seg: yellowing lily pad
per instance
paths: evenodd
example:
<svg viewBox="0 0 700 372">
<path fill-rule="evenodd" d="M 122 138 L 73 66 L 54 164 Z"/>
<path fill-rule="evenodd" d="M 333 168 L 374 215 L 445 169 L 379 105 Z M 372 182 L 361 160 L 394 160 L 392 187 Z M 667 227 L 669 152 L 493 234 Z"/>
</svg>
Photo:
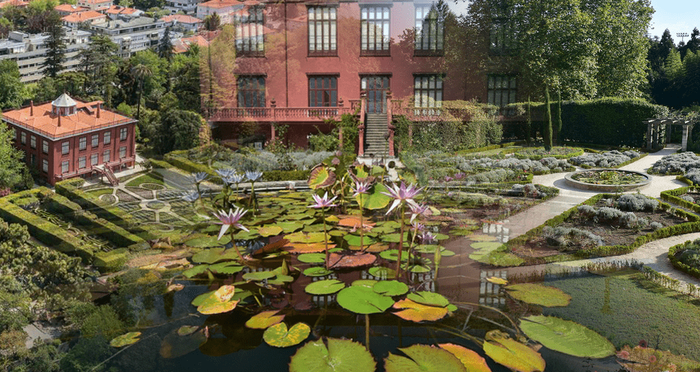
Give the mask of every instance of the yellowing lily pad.
<svg viewBox="0 0 700 372">
<path fill-rule="evenodd" d="M 315 341 L 311 341 L 299 348 L 296 354 L 292 356 L 290 366 L 290 372 L 374 372 L 376 368 L 376 363 L 372 355 L 366 350 L 365 346 L 351 340 L 328 338 L 325 344 L 323 339 Z"/>
<path fill-rule="evenodd" d="M 115 338 L 110 341 L 110 345 L 117 348 L 126 346 L 131 345 L 139 341 L 139 338 L 142 332 L 130 332 L 125 334 L 124 334 Z"/>
<path fill-rule="evenodd" d="M 454 355 L 448 351 L 434 346 L 417 344 L 406 348 L 400 348 L 398 349 L 408 356 L 406 357 L 401 356 L 390 353 L 385 360 L 385 370 L 388 372 L 443 372 L 447 371 L 454 372 L 468 372 L 460 360 Z"/>
<path fill-rule="evenodd" d="M 447 307 L 430 306 L 417 303 L 409 299 L 404 299 L 394 304 L 392 308 L 399 309 L 405 309 L 393 314 L 405 320 L 416 322 L 427 321 L 436 321 L 443 318 L 449 313 Z"/>
<path fill-rule="evenodd" d="M 316 253 L 325 251 L 326 247 L 325 243 L 314 243 L 310 244 L 300 243 L 297 243 L 285 248 L 288 252 L 293 253 Z M 334 244 L 328 244 L 328 250 L 337 246 Z"/>
<path fill-rule="evenodd" d="M 289 240 L 293 243 L 302 243 L 306 244 L 317 243 L 325 242 L 326 238 L 325 234 L 323 232 L 307 233 L 302 232 L 299 232 L 286 235 L 285 238 Z"/>
<path fill-rule="evenodd" d="M 584 326 L 574 322 L 554 317 L 533 315 L 522 319 L 521 324 L 521 328 L 526 335 L 534 340 L 539 342 L 547 348 L 578 357 L 593 358 L 603 358 L 614 354 L 616 350 L 612 343 L 596 332 Z"/>
<path fill-rule="evenodd" d="M 280 311 L 276 311 L 265 311 L 257 314 L 250 318 L 245 324 L 246 327 L 254 329 L 265 329 L 280 322 L 284 319 L 285 315 L 275 315 Z"/>
<path fill-rule="evenodd" d="M 449 343 L 444 344 L 438 344 L 439 347 L 451 353 L 458 358 L 469 372 L 491 372 L 491 370 L 488 366 L 486 360 L 474 351 L 466 348 L 462 346 Z"/>
<path fill-rule="evenodd" d="M 506 291 L 514 298 L 527 303 L 549 307 L 568 306 L 571 300 L 571 296 L 565 293 L 560 289 L 543 285 L 530 283 L 524 283 L 520 284 L 515 284 L 505 287 Z"/>
<path fill-rule="evenodd" d="M 490 331 L 487 335 L 483 345 L 484 350 L 487 356 L 491 357 L 494 361 L 515 371 L 522 372 L 544 372 L 546 364 L 541 355 L 529 347 L 523 344 L 509 338 L 500 332 L 496 331 Z"/>
<path fill-rule="evenodd" d="M 486 279 L 488 282 L 499 285 L 503 285 L 504 286 L 508 284 L 508 282 L 506 279 L 495 277 L 490 277 Z"/>
<path fill-rule="evenodd" d="M 277 226 L 264 226 L 260 228 L 259 227 L 258 232 L 262 237 L 267 237 L 279 235 L 283 230 L 281 227 Z"/>
<path fill-rule="evenodd" d="M 495 236 L 485 235 L 471 235 L 469 239 L 476 242 L 493 242 L 498 240 L 499 239 Z"/>
<path fill-rule="evenodd" d="M 201 314 L 207 315 L 223 313 L 233 310 L 240 300 L 233 300 L 232 298 L 235 292 L 235 287 L 231 285 L 223 285 L 204 299 L 197 309 Z"/>
<path fill-rule="evenodd" d="M 281 348 L 297 345 L 306 339 L 310 333 L 310 327 L 304 323 L 298 323 L 288 329 L 287 325 L 284 323 L 280 323 L 267 328 L 263 335 L 263 339 L 268 345 Z"/>
</svg>

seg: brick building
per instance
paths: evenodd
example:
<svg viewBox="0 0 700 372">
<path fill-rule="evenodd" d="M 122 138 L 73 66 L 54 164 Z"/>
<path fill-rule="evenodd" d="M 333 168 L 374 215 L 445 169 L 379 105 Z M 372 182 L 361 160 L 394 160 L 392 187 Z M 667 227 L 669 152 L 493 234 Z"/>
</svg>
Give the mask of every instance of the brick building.
<svg viewBox="0 0 700 372">
<path fill-rule="evenodd" d="M 64 93 L 52 102 L 39 105 L 32 104 L 23 108 L 4 112 L 2 120 L 15 131 L 15 146 L 26 154 L 25 159 L 29 167 L 36 169 L 41 177 L 52 185 L 61 180 L 81 176 L 85 177 L 97 174 L 105 174 L 110 181 L 114 179 L 113 170 L 135 166 L 135 140 L 134 133 L 136 120 L 123 116 L 111 111 L 102 109 L 102 101 L 86 102 L 76 101 Z"/>
</svg>

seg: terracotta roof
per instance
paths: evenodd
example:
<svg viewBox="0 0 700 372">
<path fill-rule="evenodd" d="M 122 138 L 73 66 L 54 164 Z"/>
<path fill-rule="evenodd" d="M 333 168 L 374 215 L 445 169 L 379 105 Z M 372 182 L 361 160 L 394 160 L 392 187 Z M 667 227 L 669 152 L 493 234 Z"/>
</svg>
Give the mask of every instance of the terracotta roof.
<svg viewBox="0 0 700 372">
<path fill-rule="evenodd" d="M 74 5 L 68 4 L 61 4 L 54 7 L 54 10 L 61 12 L 75 13 L 89 10 L 89 8 Z"/>
<path fill-rule="evenodd" d="M 108 9 L 104 11 L 108 14 L 123 14 L 130 15 L 135 13 L 138 12 L 138 9 L 120 6 L 116 5 L 113 5 Z"/>
<path fill-rule="evenodd" d="M 39 133 L 50 138 L 60 138 L 73 135 L 91 130 L 124 124 L 125 123 L 134 122 L 135 120 L 105 109 L 100 109 L 100 118 L 97 117 L 97 105 L 102 103 L 101 101 L 87 102 L 78 101 L 76 104 L 77 113 L 60 117 L 60 127 L 58 116 L 52 113 L 52 103 L 47 103 L 39 105 L 26 107 L 20 109 L 8 111 L 3 113 L 3 120 Z"/>
<path fill-rule="evenodd" d="M 191 44 L 196 44 L 202 47 L 208 47 L 209 43 L 206 38 L 201 35 L 196 35 L 194 36 L 180 39 L 175 42 L 173 46 L 174 53 L 185 53 Z"/>
<path fill-rule="evenodd" d="M 229 7 L 237 5 L 243 6 L 244 4 L 243 2 L 236 0 L 213 0 L 198 4 L 202 7 L 215 8 L 222 8 Z"/>
<path fill-rule="evenodd" d="M 113 1 L 111 0 L 84 0 L 81 2 L 89 4 L 96 4 L 109 3 Z"/>
<path fill-rule="evenodd" d="M 63 17 L 62 20 L 66 22 L 76 23 L 107 17 L 103 14 L 93 10 L 89 10 L 84 12 L 78 13 L 74 13 Z"/>
<path fill-rule="evenodd" d="M 8 1 L 4 1 L 0 2 L 0 8 L 2 8 L 6 6 L 11 6 L 24 7 L 28 5 L 28 2 L 23 0 L 6 0 Z"/>
<path fill-rule="evenodd" d="M 169 22 L 176 21 L 179 23 L 185 23 L 189 24 L 198 23 L 203 23 L 203 21 L 202 20 L 191 16 L 178 14 L 173 14 L 175 15 L 169 15 L 162 18 L 161 17 L 161 21 L 165 22 Z"/>
</svg>

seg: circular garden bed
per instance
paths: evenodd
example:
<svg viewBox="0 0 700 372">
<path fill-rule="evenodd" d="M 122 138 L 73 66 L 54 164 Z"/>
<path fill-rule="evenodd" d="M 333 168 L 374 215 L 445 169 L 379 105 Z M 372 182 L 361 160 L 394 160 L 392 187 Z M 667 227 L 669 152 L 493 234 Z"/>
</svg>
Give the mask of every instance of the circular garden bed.
<svg viewBox="0 0 700 372">
<path fill-rule="evenodd" d="M 640 172 L 612 169 L 597 169 L 595 170 L 589 170 L 574 172 L 566 175 L 565 179 L 567 184 L 577 188 L 587 190 L 609 192 L 626 191 L 636 189 L 648 185 L 652 177 Z"/>
</svg>

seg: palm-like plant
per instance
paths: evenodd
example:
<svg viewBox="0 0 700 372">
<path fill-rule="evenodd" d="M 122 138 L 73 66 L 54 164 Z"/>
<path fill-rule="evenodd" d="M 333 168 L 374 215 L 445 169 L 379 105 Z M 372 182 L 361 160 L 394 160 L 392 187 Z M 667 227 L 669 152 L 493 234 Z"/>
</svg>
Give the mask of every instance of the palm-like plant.
<svg viewBox="0 0 700 372">
<path fill-rule="evenodd" d="M 135 79 L 139 80 L 139 90 L 137 106 L 137 120 L 140 120 L 140 112 L 141 102 L 143 90 L 144 81 L 147 76 L 151 76 L 153 73 L 149 66 L 140 63 L 133 67 L 131 72 Z"/>
</svg>

